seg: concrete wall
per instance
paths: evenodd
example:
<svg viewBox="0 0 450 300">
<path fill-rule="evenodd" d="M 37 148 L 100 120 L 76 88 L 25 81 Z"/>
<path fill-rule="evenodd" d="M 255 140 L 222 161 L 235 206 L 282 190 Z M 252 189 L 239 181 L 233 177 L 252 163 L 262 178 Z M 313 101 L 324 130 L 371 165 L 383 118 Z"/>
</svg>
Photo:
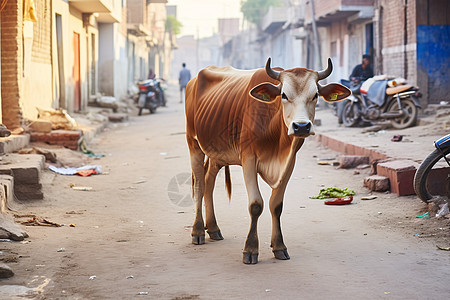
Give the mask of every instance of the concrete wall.
<svg viewBox="0 0 450 300">
<path fill-rule="evenodd" d="M 52 13 L 50 0 L 35 1 L 35 8 L 37 21 L 35 22 L 24 20 L 23 45 L 24 49 L 23 54 L 23 96 L 20 100 L 24 118 L 29 119 L 36 119 L 38 114 L 36 107 L 47 108 L 52 107 L 53 100 L 52 77 L 52 58 L 51 35 Z"/>
</svg>

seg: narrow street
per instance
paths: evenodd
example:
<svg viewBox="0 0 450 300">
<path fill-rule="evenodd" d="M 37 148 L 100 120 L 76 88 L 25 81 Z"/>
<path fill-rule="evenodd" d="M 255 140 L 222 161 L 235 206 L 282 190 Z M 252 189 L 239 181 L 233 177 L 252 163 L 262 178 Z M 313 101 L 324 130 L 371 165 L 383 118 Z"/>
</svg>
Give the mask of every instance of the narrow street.
<svg viewBox="0 0 450 300">
<path fill-rule="evenodd" d="M 206 245 L 192 246 L 190 232 L 195 215 L 190 198 L 190 165 L 185 136 L 184 104 L 179 104 L 176 89 L 170 89 L 168 95 L 168 108 L 161 108 L 154 114 L 132 115 L 128 123 L 120 124 L 98 135 L 89 148 L 96 153 L 105 154 L 104 158 L 87 160 L 86 163 L 102 165 L 103 174 L 86 177 L 57 175 L 46 169 L 43 180 L 44 200 L 25 204 L 19 214 L 34 214 L 65 226 L 60 227 L 26 226 L 29 236 L 24 243 L 0 243 L 0 250 L 5 255 L 18 256 L 17 263 L 9 263 L 16 275 L 0 282 L 0 299 L 23 299 L 24 294 L 33 299 L 288 299 L 446 299 L 450 294 L 450 259 L 447 251 L 438 250 L 432 240 L 416 238 L 408 222 L 421 222 L 414 217 L 422 204 L 415 198 L 379 193 L 377 200 L 361 201 L 360 197 L 369 193 L 361 184 L 370 171 L 361 169 L 360 173 L 317 164 L 317 158 L 334 157 L 338 154 L 320 147 L 314 140 L 308 140 L 298 154 L 297 163 L 286 192 L 282 223 L 284 237 L 291 259 L 286 262 L 274 259 L 270 247 L 271 219 L 267 204 L 270 188 L 261 181 L 260 185 L 265 201 L 265 209 L 259 220 L 260 255 L 258 265 L 243 265 L 242 248 L 250 225 L 245 188 L 240 167 L 231 167 L 233 191 L 231 204 L 226 196 L 223 172 L 219 173 L 215 193 L 216 216 L 225 239 L 221 241 L 206 240 Z M 354 203 L 344 206 L 325 206 L 322 201 L 308 197 L 317 195 L 321 187 L 347 187 L 357 192 Z M 74 191 L 69 185 L 92 187 L 91 191 Z"/>
</svg>

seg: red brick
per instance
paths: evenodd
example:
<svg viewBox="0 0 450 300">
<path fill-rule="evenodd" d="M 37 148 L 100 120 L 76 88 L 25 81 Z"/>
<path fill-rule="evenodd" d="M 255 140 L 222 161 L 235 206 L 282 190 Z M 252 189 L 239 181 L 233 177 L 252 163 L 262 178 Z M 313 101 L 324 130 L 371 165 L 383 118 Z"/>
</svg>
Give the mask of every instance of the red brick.
<svg viewBox="0 0 450 300">
<path fill-rule="evenodd" d="M 405 160 L 396 160 L 388 162 L 380 163 L 377 166 L 377 175 L 384 176 L 389 178 L 391 188 L 391 192 L 392 192 L 400 196 L 407 195 L 411 195 L 415 194 L 413 184 L 414 175 L 418 166 L 418 164 L 413 161 Z"/>
</svg>

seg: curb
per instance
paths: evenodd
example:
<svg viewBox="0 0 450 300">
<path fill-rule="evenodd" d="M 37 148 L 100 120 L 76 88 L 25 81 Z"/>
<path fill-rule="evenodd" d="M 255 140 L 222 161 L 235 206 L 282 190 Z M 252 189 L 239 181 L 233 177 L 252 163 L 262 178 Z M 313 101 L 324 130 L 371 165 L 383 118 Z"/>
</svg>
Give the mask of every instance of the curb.
<svg viewBox="0 0 450 300">
<path fill-rule="evenodd" d="M 371 164 L 376 162 L 376 167 L 377 175 L 383 176 L 389 178 L 390 187 L 390 191 L 400 196 L 415 195 L 413 182 L 415 173 L 419 165 L 415 161 L 401 159 L 397 159 L 373 149 L 358 146 L 335 139 L 323 134 L 317 134 L 315 140 L 324 146 L 334 151 L 347 155 L 353 155 L 368 156 Z M 383 162 L 377 163 L 377 161 L 385 161 Z"/>
</svg>

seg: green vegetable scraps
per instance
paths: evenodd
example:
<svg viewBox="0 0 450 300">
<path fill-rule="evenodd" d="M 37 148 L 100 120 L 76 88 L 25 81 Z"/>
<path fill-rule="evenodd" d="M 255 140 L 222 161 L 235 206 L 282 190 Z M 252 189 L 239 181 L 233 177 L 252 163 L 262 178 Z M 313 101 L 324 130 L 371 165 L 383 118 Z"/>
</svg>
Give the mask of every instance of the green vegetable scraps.
<svg viewBox="0 0 450 300">
<path fill-rule="evenodd" d="M 337 198 L 341 198 L 355 195 L 355 191 L 352 190 L 347 188 L 342 189 L 334 187 L 330 188 L 325 188 L 321 189 L 318 196 L 314 197 L 309 197 L 312 199 L 318 199 Z"/>
</svg>

